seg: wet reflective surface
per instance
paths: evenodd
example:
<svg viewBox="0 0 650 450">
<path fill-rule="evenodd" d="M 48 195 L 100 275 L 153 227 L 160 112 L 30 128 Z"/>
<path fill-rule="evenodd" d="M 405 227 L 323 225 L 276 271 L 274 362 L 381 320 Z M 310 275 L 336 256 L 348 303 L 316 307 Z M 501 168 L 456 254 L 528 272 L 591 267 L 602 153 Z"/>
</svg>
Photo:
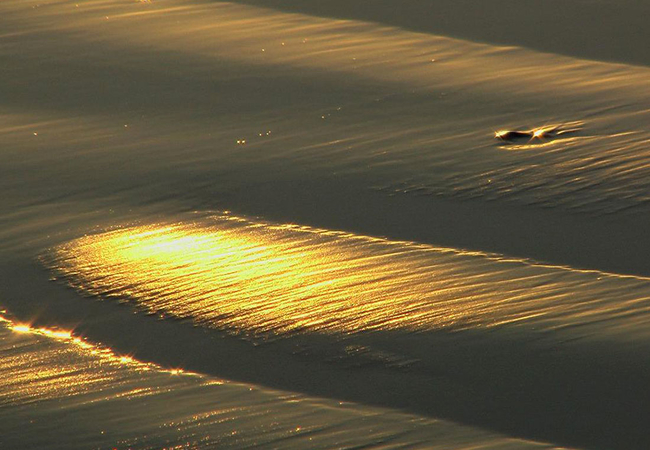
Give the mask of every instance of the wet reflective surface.
<svg viewBox="0 0 650 450">
<path fill-rule="evenodd" d="M 2 0 L 0 10 L 0 305 L 12 319 L 1 327 L 0 448 L 325 447 L 527 448 L 538 445 L 512 437 L 590 449 L 650 449 L 646 421 L 650 415 L 648 313 L 650 262 L 650 130 L 650 74 L 643 6 L 638 1 L 468 0 L 462 2 L 405 0 L 397 8 L 389 2 L 269 0 L 224 1 Z"/>
<path fill-rule="evenodd" d="M 326 448 L 368 445 L 386 448 L 424 448 L 467 449 L 474 448 L 497 449 L 543 449 L 551 446 L 516 440 L 449 423 L 377 408 L 370 408 L 348 403 L 313 399 L 295 394 L 270 390 L 187 373 L 181 370 L 166 370 L 154 364 L 147 364 L 116 354 L 107 348 L 94 345 L 65 331 L 31 327 L 0 318 L 0 418 L 4 424 L 0 443 L 7 448 L 42 448 L 59 449 L 122 448 L 154 449 L 237 448 L 256 446 L 303 448 Z"/>
<path fill-rule="evenodd" d="M 646 326 L 650 318 L 650 280 L 536 265 L 500 257 L 366 237 L 339 232 L 306 227 L 255 222 L 232 216 L 214 216 L 193 222 L 125 228 L 84 237 L 52 250 L 42 258 L 64 281 L 86 293 L 133 302 L 147 310 L 190 319 L 197 323 L 241 333 L 276 335 L 297 332 L 355 333 L 376 330 L 424 331 L 449 328 L 454 330 L 521 324 L 538 329 L 566 329 L 577 336 L 601 338 L 607 334 L 615 334 L 619 339 L 634 340 L 648 338 Z"/>
</svg>

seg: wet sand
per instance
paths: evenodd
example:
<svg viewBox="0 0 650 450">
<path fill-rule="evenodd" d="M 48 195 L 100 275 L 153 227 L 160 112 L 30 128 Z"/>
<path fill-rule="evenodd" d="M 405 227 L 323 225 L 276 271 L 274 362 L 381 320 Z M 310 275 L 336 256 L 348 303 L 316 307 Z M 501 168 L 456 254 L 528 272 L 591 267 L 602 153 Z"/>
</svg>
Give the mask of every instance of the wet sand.
<svg viewBox="0 0 650 450">
<path fill-rule="evenodd" d="M 650 153 L 650 67 L 642 2 L 573 1 L 555 5 L 544 2 L 354 2 L 86 1 L 82 2 L 6 0 L 0 4 L 0 250 L 4 323 L 2 333 L 2 414 L 14 422 L 1 444 L 37 448 L 64 428 L 74 439 L 60 448 L 109 447 L 157 448 L 161 445 L 304 447 L 312 436 L 324 448 L 358 445 L 458 448 L 526 448 L 549 445 L 583 448 L 646 448 L 648 345 Z M 74 338 L 43 333 L 59 327 L 116 356 L 103 366 L 80 350 Z M 98 413 L 111 410 L 111 435 L 102 439 Z M 171 379 L 170 368 L 197 372 L 199 381 Z M 294 422 L 307 415 L 310 425 L 295 434 Z M 163 406 L 158 416 L 146 408 L 147 398 Z M 15 425 L 37 420 L 33 434 Z M 338 412 L 339 401 L 353 402 L 352 411 Z M 262 392 L 249 402 L 238 391 Z M 217 417 L 207 399 L 226 408 Z M 145 376 L 131 365 L 152 365 Z M 133 408 L 122 414 L 122 397 Z M 274 426 L 268 414 L 283 417 Z"/>
</svg>

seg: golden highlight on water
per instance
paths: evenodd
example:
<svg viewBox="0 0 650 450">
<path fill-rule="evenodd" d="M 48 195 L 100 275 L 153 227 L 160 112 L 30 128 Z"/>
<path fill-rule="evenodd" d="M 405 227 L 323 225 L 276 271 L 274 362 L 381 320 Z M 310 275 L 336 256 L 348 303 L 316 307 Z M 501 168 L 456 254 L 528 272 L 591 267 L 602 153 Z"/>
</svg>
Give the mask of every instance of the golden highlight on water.
<svg viewBox="0 0 650 450">
<path fill-rule="evenodd" d="M 86 293 L 135 303 L 146 310 L 191 320 L 198 324 L 249 334 L 280 335 L 297 332 L 346 333 L 397 329 L 415 332 L 445 328 L 461 329 L 535 323 L 538 328 L 564 328 L 575 325 L 585 332 L 597 324 L 599 334 L 621 331 L 621 322 L 613 319 L 625 311 L 647 309 L 650 301 L 650 284 L 647 280 L 537 265 L 488 255 L 393 241 L 301 226 L 271 224 L 222 215 L 196 221 L 128 227 L 80 238 L 56 248 L 42 260 L 68 283 Z M 626 321 L 630 327 L 644 317 L 628 313 Z"/>
</svg>

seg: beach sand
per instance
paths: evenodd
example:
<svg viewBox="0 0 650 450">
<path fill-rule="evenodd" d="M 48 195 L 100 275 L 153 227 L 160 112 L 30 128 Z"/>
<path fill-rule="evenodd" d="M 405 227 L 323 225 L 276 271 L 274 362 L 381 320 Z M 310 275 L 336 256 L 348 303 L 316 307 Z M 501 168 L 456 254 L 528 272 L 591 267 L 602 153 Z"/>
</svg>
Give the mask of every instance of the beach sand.
<svg viewBox="0 0 650 450">
<path fill-rule="evenodd" d="M 645 449 L 650 445 L 645 426 L 648 415 L 650 263 L 650 60 L 646 5 L 640 1 L 337 1 L 5 0 L 0 5 L 0 249 L 2 328 L 0 332 L 2 448 L 219 448 L 223 447 L 312 448 L 352 447 Z"/>
</svg>

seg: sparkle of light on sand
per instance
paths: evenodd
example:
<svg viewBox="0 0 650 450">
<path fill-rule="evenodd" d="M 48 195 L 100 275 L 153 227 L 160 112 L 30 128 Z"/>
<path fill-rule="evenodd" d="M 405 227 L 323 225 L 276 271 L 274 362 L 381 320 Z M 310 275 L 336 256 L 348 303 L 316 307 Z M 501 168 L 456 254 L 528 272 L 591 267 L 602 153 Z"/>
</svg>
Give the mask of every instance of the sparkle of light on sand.
<svg viewBox="0 0 650 450">
<path fill-rule="evenodd" d="M 156 365 L 143 363 L 127 356 L 118 356 L 108 348 L 81 341 L 69 332 L 15 323 L 0 315 L 0 421 L 3 425 L 2 444 L 9 448 L 83 449 L 88 448 L 235 448 L 270 445 L 286 448 L 361 446 L 390 443 L 399 449 L 403 446 L 465 450 L 469 442 L 482 448 L 552 448 L 548 445 L 525 442 L 446 422 L 382 409 L 308 398 L 298 394 L 268 390 L 255 386 L 227 382 L 207 376 L 196 376 L 179 369 L 166 370 Z"/>
<path fill-rule="evenodd" d="M 561 328 L 579 324 L 584 332 L 592 332 L 584 325 L 596 325 L 599 333 L 625 328 L 637 322 L 646 322 L 650 283 L 646 280 L 532 265 L 519 261 L 508 261 L 482 255 L 292 225 L 276 225 L 220 215 L 209 221 L 133 227 L 82 237 L 56 249 L 43 260 L 76 288 L 93 294 L 128 299 L 149 310 L 192 320 L 203 325 L 249 333 L 280 334 L 307 331 L 346 333 L 394 329 L 420 331 L 444 328 L 461 329 L 534 322 L 537 327 Z M 626 314 L 625 324 L 613 318 Z"/>
<path fill-rule="evenodd" d="M 35 336 L 42 336 L 70 344 L 88 354 L 99 355 L 106 360 L 115 363 L 129 364 L 144 370 L 148 370 L 152 365 L 142 363 L 126 355 L 118 355 L 108 348 L 92 344 L 81 337 L 75 336 L 71 330 L 66 330 L 58 328 L 38 327 L 22 323 L 16 323 L 0 315 L 0 323 L 4 324 L 10 331 L 20 334 L 25 334 Z M 178 372 L 179 368 L 174 370 Z"/>
</svg>

